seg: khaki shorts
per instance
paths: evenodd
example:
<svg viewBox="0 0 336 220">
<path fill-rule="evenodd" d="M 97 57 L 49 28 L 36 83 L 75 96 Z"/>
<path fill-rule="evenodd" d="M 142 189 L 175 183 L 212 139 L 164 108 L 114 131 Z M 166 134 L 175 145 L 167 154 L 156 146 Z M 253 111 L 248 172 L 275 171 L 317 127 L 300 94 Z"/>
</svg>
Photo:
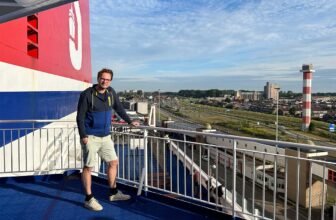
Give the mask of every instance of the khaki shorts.
<svg viewBox="0 0 336 220">
<path fill-rule="evenodd" d="M 99 137 L 91 135 L 89 135 L 87 144 L 85 145 L 81 142 L 83 153 L 84 166 L 89 167 L 94 167 L 96 164 L 97 160 L 97 152 L 100 157 L 101 157 L 103 161 L 108 162 L 115 160 L 118 160 L 118 158 L 115 151 L 114 144 L 112 140 L 110 135 L 103 137 Z"/>
</svg>

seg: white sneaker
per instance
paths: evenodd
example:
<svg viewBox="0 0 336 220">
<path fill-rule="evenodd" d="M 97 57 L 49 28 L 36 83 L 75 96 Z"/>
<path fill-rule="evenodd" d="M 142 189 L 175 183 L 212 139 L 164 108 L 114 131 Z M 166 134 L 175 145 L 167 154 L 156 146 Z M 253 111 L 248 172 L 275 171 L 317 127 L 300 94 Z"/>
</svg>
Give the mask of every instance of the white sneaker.
<svg viewBox="0 0 336 220">
<path fill-rule="evenodd" d="M 89 201 L 85 201 L 84 206 L 84 207 L 94 211 L 99 211 L 103 210 L 103 208 L 95 198 L 91 198 Z"/>
<path fill-rule="evenodd" d="M 124 200 L 128 200 L 132 197 L 130 195 L 124 194 L 120 191 L 118 191 L 117 194 L 113 195 L 110 195 L 109 198 L 110 201 L 117 201 Z"/>
</svg>

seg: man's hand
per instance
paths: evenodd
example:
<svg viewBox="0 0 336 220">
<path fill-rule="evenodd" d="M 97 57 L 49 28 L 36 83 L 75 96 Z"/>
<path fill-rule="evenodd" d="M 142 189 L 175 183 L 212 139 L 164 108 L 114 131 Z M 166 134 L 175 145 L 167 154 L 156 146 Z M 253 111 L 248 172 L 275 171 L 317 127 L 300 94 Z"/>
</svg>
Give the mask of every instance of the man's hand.
<svg viewBox="0 0 336 220">
<path fill-rule="evenodd" d="M 88 137 L 85 137 L 81 139 L 84 145 L 86 145 L 88 142 Z"/>
<path fill-rule="evenodd" d="M 131 122 L 131 126 L 132 126 L 136 127 L 140 125 L 139 121 L 133 121 Z"/>
</svg>

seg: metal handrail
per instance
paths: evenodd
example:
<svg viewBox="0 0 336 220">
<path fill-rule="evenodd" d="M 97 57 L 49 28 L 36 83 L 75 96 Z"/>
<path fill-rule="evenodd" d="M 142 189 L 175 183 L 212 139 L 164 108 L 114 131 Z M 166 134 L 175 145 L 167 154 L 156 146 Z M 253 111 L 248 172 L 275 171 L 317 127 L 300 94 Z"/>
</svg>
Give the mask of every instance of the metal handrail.
<svg viewBox="0 0 336 220">
<path fill-rule="evenodd" d="M 210 137 L 225 138 L 239 140 L 255 142 L 274 146 L 276 145 L 280 148 L 298 148 L 308 150 L 312 150 L 312 146 L 315 150 L 324 151 L 335 151 L 335 148 L 326 146 L 318 145 L 313 145 L 300 143 L 296 143 L 283 141 L 278 141 L 258 138 L 246 137 L 226 134 L 218 133 L 209 133 L 194 131 L 179 129 L 168 128 L 160 127 L 154 127 L 141 125 L 136 128 L 149 130 L 156 131 L 156 130 L 166 132 L 179 133 L 191 135 L 200 135 L 204 136 L 205 135 Z M 75 120 L 53 120 L 55 119 L 47 120 L 0 120 L 0 124 L 3 123 L 56 123 L 54 122 L 61 123 L 75 123 Z M 129 127 L 130 125 L 125 124 L 113 123 L 113 126 L 120 127 Z"/>
</svg>

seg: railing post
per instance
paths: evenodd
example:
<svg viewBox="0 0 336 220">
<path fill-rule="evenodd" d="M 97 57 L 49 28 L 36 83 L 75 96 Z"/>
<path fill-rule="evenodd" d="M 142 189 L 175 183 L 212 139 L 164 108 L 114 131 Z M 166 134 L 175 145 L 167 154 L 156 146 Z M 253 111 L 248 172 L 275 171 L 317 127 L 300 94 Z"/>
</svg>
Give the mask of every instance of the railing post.
<svg viewBox="0 0 336 220">
<path fill-rule="evenodd" d="M 186 164 L 186 153 L 187 155 L 186 148 L 186 134 L 183 134 L 184 146 L 184 152 L 183 150 L 184 154 L 183 162 L 184 164 L 184 172 L 183 170 L 184 176 L 184 181 L 183 179 L 184 187 L 184 196 L 188 195 L 187 194 L 186 192 L 187 190 L 187 186 L 186 188 L 187 182 L 186 178 L 187 179 L 186 175 L 187 171 Z M 191 173 L 192 175 L 192 172 Z"/>
<path fill-rule="evenodd" d="M 323 167 L 323 178 L 322 193 L 322 201 L 321 216 L 321 220 L 324 220 L 324 216 L 325 202 L 325 182 L 326 178 L 325 175 L 326 171 L 325 173 L 326 169 L 326 165 L 324 162 Z"/>
<path fill-rule="evenodd" d="M 297 176 L 297 180 L 296 183 L 297 183 L 296 188 L 296 220 L 300 219 L 299 218 L 299 200 L 300 184 L 300 167 L 301 163 L 300 158 L 301 150 L 302 149 L 298 148 L 297 153 L 297 168 L 296 172 Z"/>
<path fill-rule="evenodd" d="M 144 182 L 144 187 L 145 193 L 147 196 L 148 186 L 148 148 L 147 144 L 148 140 L 148 132 L 146 128 L 144 131 L 144 171 L 145 175 Z"/>
<path fill-rule="evenodd" d="M 313 173 L 312 166 L 312 162 L 309 162 L 309 201 L 308 216 L 308 220 L 311 220 L 311 215 L 312 199 L 312 171 Z"/>
<path fill-rule="evenodd" d="M 232 217 L 235 218 L 235 211 L 236 195 L 236 172 L 237 174 L 236 165 L 236 152 L 237 146 L 237 142 L 234 138 L 233 143 L 233 165 L 232 182 L 233 180 L 232 187 Z"/>
<path fill-rule="evenodd" d="M 32 170 L 35 171 L 35 122 L 33 122 L 32 127 Z"/>
</svg>

